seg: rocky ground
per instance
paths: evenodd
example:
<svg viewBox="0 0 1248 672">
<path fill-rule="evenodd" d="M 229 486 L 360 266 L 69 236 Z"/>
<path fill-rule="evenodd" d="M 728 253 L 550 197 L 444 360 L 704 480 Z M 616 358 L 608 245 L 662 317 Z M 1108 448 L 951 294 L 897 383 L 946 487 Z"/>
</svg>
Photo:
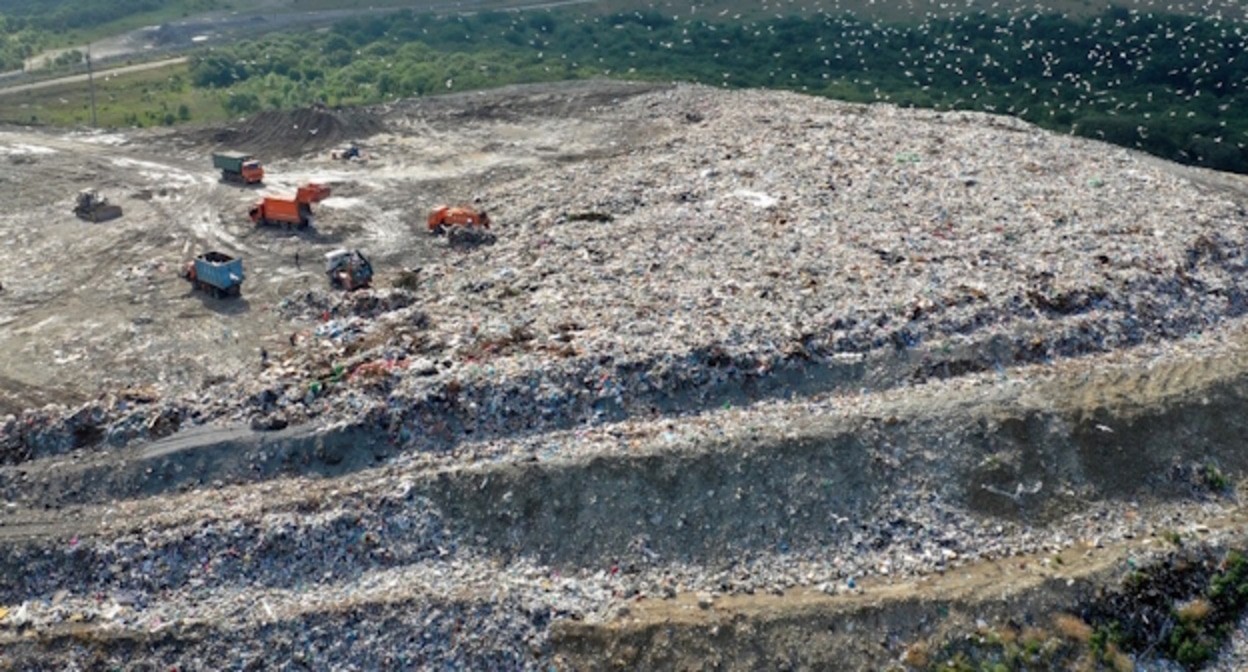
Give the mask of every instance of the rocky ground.
<svg viewBox="0 0 1248 672">
<path fill-rule="evenodd" d="M 725 667 L 921 665 L 906 653 L 950 625 L 1087 610 L 1127 569 L 1166 559 L 1175 534 L 1213 555 L 1246 546 L 1233 484 L 1242 474 L 1244 254 L 1248 191 L 1240 178 L 1174 167 L 1110 146 L 1043 132 L 1008 118 L 849 105 L 789 94 L 590 81 L 423 99 L 367 111 L 270 114 L 224 129 L 116 135 L 0 131 L 0 178 L 14 197 L 1 254 L 2 389 L 0 511 L 0 660 L 19 669 L 92 669 L 122 663 L 201 670 L 206 659 L 228 669 Z M 307 179 L 333 187 L 309 232 L 255 229 L 244 213 L 259 194 L 288 192 Z M 200 298 L 175 273 L 181 261 L 206 248 L 243 256 L 248 275 L 242 300 Z M 424 216 L 437 202 L 473 202 L 493 217 L 493 243 L 458 246 L 424 232 Z M 318 259 L 334 247 L 360 247 L 379 271 L 374 288 L 346 295 L 328 291 Z M 271 177 L 259 191 L 219 184 L 206 156 L 221 143 L 261 154 Z M 68 214 L 73 192 L 91 185 L 126 208 L 122 220 L 87 225 Z M 354 139 L 368 160 L 337 163 L 329 151 Z M 1007 563 L 1016 598 L 983 589 Z"/>
</svg>

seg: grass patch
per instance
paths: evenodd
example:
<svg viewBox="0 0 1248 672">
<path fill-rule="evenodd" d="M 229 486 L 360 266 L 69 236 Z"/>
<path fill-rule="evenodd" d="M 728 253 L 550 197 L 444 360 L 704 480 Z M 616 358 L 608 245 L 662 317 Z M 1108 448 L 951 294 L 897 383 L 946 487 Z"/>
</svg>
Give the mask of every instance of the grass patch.
<svg viewBox="0 0 1248 672">
<path fill-rule="evenodd" d="M 1063 638 L 1057 631 L 1034 627 L 1020 628 L 1008 626 L 1001 628 L 982 630 L 974 635 L 952 643 L 937 655 L 933 656 L 937 662 L 927 668 L 939 672 L 1009 672 L 1018 671 L 1039 672 L 1043 670 L 1060 669 L 1053 666 L 1058 661 L 1073 661 L 1082 647 L 1080 643 Z"/>
<path fill-rule="evenodd" d="M 217 92 L 189 87 L 187 64 L 178 64 L 151 70 L 123 75 L 96 78 L 97 122 L 101 128 L 142 127 L 181 124 L 188 122 L 220 122 L 230 118 Z M 89 125 L 91 120 L 90 97 L 87 81 L 0 96 L 0 121 L 11 123 L 62 126 Z"/>
<path fill-rule="evenodd" d="M 1168 656 L 1189 669 L 1197 669 L 1213 659 L 1229 637 L 1239 619 L 1248 607 L 1248 558 L 1237 552 L 1230 552 L 1202 595 L 1175 607 L 1174 617 L 1177 622 L 1165 644 Z"/>
<path fill-rule="evenodd" d="M 1107 670 L 1127 672 L 1136 668 L 1131 654 L 1166 658 L 1189 670 L 1200 670 L 1216 657 L 1248 609 L 1248 557 L 1231 550 L 1219 559 L 1215 555 L 1181 548 L 1161 562 L 1127 574 L 1117 592 L 1106 594 L 1081 609 L 1079 615 L 1065 613 L 1054 615 L 1049 628 L 1019 627 L 982 628 L 973 634 L 955 638 L 934 649 L 925 649 L 925 656 L 915 661 L 928 663 L 916 668 L 944 672 L 980 672 L 1000 670 Z"/>
<path fill-rule="evenodd" d="M 1210 464 L 1206 464 L 1202 471 L 1202 477 L 1205 484 L 1211 491 L 1218 493 L 1224 493 L 1229 492 L 1232 488 L 1232 482 L 1216 465 Z"/>
<path fill-rule="evenodd" d="M 1085 643 L 1091 641 L 1092 637 L 1094 633 L 1093 628 L 1082 619 L 1076 616 L 1068 614 L 1059 614 L 1054 619 L 1054 627 L 1064 638 Z"/>
</svg>

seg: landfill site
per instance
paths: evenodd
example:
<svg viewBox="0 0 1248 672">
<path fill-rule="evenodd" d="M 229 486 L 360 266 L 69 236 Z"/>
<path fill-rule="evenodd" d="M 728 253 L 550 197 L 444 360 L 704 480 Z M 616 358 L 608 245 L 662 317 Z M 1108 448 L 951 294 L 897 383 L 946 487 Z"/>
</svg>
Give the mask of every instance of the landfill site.
<svg viewBox="0 0 1248 672">
<path fill-rule="evenodd" d="M 847 104 L 791 93 L 589 80 L 422 98 L 369 109 L 266 112 L 223 128 L 61 132 L 15 127 L 0 128 L 0 185 L 6 198 L 0 255 L 0 670 L 743 669 L 932 669 L 951 645 L 984 630 L 1048 623 L 1057 614 L 1112 617 L 1144 636 L 1167 637 L 1165 607 L 1130 595 L 1129 571 L 1161 577 L 1151 596 L 1188 585 L 1165 572 L 1211 573 L 1228 550 L 1248 548 L 1236 486 L 1247 468 L 1248 182 L 991 115 Z M 1241 628 L 1207 669 L 1245 669 L 1248 629 Z M 1144 652 L 1137 669 L 1181 669 Z M 368 266 L 364 276 L 333 265 L 347 257 Z"/>
</svg>

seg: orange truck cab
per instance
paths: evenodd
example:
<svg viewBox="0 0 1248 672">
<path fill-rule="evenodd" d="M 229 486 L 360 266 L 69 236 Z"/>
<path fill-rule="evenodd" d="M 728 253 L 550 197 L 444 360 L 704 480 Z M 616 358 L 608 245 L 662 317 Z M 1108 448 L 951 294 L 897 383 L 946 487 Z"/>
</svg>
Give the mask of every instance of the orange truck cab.
<svg viewBox="0 0 1248 672">
<path fill-rule="evenodd" d="M 434 234 L 442 234 L 449 226 L 478 227 L 488 229 L 490 225 L 488 214 L 484 211 L 479 212 L 467 207 L 454 207 L 442 205 L 435 208 L 428 217 L 428 230 Z"/>
</svg>

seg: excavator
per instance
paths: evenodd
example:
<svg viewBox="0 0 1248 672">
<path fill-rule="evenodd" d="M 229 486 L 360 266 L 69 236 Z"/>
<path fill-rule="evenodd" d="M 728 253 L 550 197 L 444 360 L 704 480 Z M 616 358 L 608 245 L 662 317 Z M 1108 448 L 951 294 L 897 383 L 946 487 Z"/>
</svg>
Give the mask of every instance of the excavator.
<svg viewBox="0 0 1248 672">
<path fill-rule="evenodd" d="M 288 229 L 294 227 L 302 229 L 311 225 L 313 220 L 311 208 L 311 204 L 320 202 L 331 195 L 329 186 L 313 183 L 308 183 L 299 187 L 294 199 L 267 197 L 253 206 L 249 212 L 250 219 L 258 225 L 280 225 Z"/>
<path fill-rule="evenodd" d="M 427 220 L 429 232 L 434 235 L 446 234 L 448 243 L 454 247 L 472 247 L 484 244 L 493 244 L 496 238 L 490 231 L 491 220 L 484 210 L 479 211 L 467 206 L 453 206 L 440 205 L 433 210 Z"/>
<path fill-rule="evenodd" d="M 74 214 L 82 219 L 95 223 L 111 220 L 122 216 L 122 208 L 116 204 L 111 204 L 93 189 L 81 191 L 78 195 L 74 210 Z"/>
<path fill-rule="evenodd" d="M 446 233 L 449 228 L 458 227 L 471 229 L 476 228 L 490 229 L 490 219 L 485 211 L 477 211 L 467 206 L 455 206 L 439 205 L 433 209 L 428 218 L 428 231 L 436 236 Z"/>
</svg>

